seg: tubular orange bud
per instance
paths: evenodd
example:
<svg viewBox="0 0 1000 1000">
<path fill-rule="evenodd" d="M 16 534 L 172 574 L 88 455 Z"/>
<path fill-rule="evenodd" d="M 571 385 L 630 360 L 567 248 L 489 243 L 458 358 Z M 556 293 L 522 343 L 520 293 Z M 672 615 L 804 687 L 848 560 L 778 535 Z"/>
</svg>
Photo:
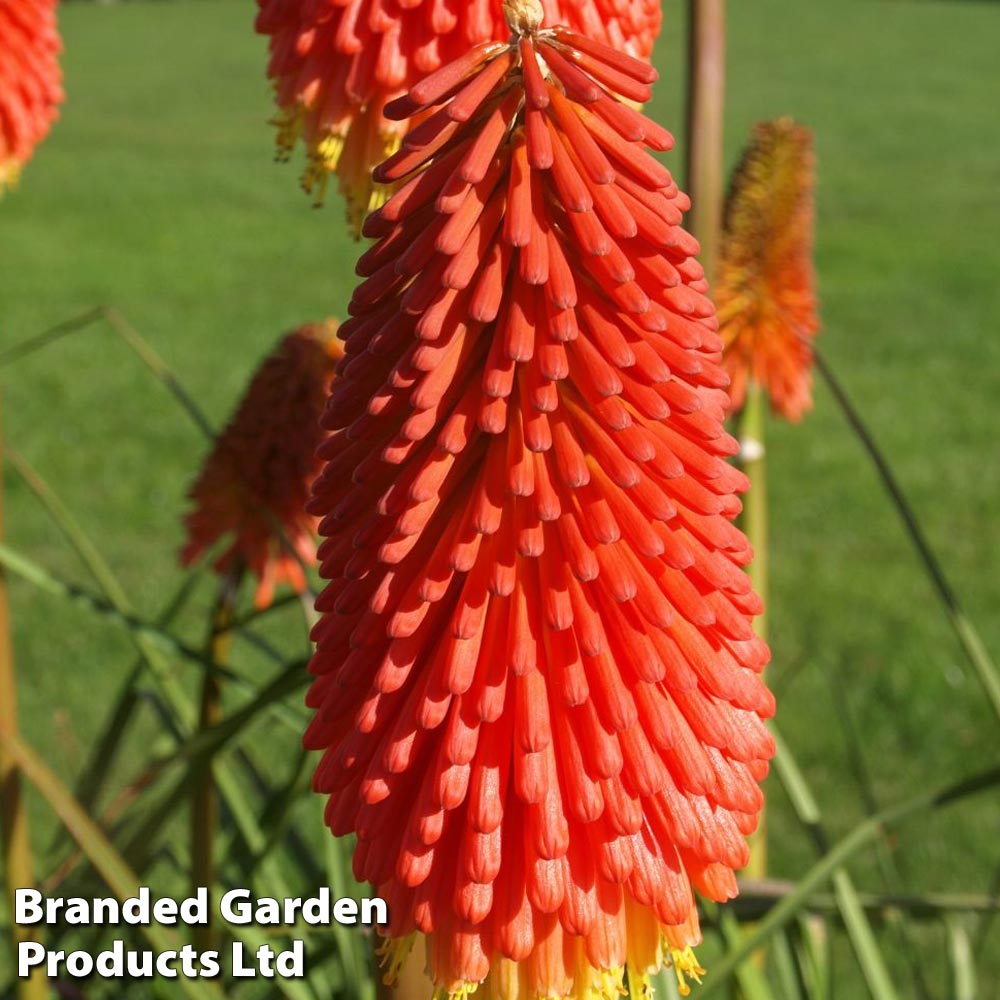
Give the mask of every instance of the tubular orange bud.
<svg viewBox="0 0 1000 1000">
<path fill-rule="evenodd" d="M 734 524 L 746 478 L 726 460 L 738 447 L 722 426 L 728 404 L 717 325 L 692 238 L 679 227 L 688 200 L 648 149 L 668 146 L 671 138 L 624 104 L 587 70 L 592 59 L 641 84 L 651 79 L 647 65 L 594 43 L 574 48 L 563 31 L 515 21 L 515 36 L 443 90 L 436 79 L 397 105 L 427 116 L 378 171 L 401 186 L 364 226 L 379 242 L 364 256 L 344 335 L 345 354 L 322 421 L 329 432 L 309 509 L 322 519 L 321 573 L 329 582 L 319 601 L 307 747 L 322 751 L 313 786 L 330 797 L 326 817 L 333 834 L 356 833 L 355 873 L 388 899 L 390 974 L 412 933 L 427 934 L 429 972 L 436 986 L 457 999 L 477 989 L 507 999 L 639 997 L 664 959 L 674 966 L 682 994 L 702 972 L 690 948 L 700 940 L 692 888 L 718 901 L 736 894 L 733 870 L 745 862 L 773 743 L 763 722 L 775 706 L 759 675 L 769 654 L 751 627 L 760 605 L 743 570 L 752 553 Z M 498 115 L 503 127 L 483 145 Z"/>
<path fill-rule="evenodd" d="M 337 360 L 343 355 L 335 320 L 304 326 L 285 336 L 256 371 L 233 417 L 217 439 L 188 495 L 195 505 L 185 518 L 187 540 L 181 554 L 182 563 L 190 565 L 222 538 L 230 535 L 230 541 L 212 567 L 221 575 L 239 562 L 259 579 L 254 602 L 261 608 L 270 604 L 275 586 L 283 582 L 302 592 L 307 584 L 299 560 L 308 565 L 316 563 L 316 519 L 304 512 L 305 501 L 320 464 L 315 454 L 323 436 L 319 419 Z"/>
<path fill-rule="evenodd" d="M 819 328 L 813 255 L 814 198 L 814 158 L 811 132 L 786 118 L 757 125 L 733 179 L 728 201 L 715 297 L 725 346 L 724 365 L 732 378 L 730 392 L 735 410 L 741 409 L 749 380 L 759 383 L 767 392 L 774 412 L 796 422 L 812 406 L 811 341 Z"/>
<path fill-rule="evenodd" d="M 603 41 L 612 68 L 619 50 L 647 60 L 652 50 L 661 22 L 660 0 L 490 0 L 443 4 L 430 0 L 258 0 L 257 32 L 270 36 L 269 75 L 276 87 L 279 158 L 287 158 L 301 138 L 309 158 L 302 185 L 321 204 L 331 172 L 336 173 L 347 204 L 350 223 L 358 232 L 365 213 L 382 203 L 387 191 L 371 182 L 370 168 L 397 148 L 407 128 L 397 120 L 446 95 L 492 51 L 491 43 L 505 43 L 511 32 L 505 11 L 519 24 L 539 23 L 543 13 L 550 23 L 567 22 L 581 34 Z M 400 106 L 397 101 L 409 89 L 408 103 Z"/>
<path fill-rule="evenodd" d="M 63 99 L 58 55 L 61 50 L 55 15 L 56 0 L 0 0 L 0 133 L 0 195 L 17 181 L 21 168 L 31 156 L 36 145 L 44 139 L 57 115 L 57 108 Z"/>
</svg>

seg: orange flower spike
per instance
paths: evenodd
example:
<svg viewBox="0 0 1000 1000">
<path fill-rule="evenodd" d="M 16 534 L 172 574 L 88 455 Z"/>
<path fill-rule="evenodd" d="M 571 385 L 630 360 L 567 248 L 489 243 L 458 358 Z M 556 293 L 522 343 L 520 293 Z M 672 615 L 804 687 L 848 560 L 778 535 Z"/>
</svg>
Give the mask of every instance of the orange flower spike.
<svg viewBox="0 0 1000 1000">
<path fill-rule="evenodd" d="M 44 139 L 57 115 L 57 107 L 64 100 L 58 58 L 61 46 L 56 24 L 56 0 L 0 0 L 0 145 L 0 195 L 17 181 L 21 168 L 31 156 L 36 145 Z"/>
<path fill-rule="evenodd" d="M 730 393 L 736 410 L 743 405 L 749 381 L 756 382 L 767 391 L 774 412 L 796 422 L 812 406 L 811 341 L 819 329 L 813 251 L 814 201 L 814 157 L 811 133 L 786 118 L 757 125 L 732 182 L 727 206 L 725 229 L 715 296 L 725 348 L 724 365 L 732 378 Z"/>
<path fill-rule="evenodd" d="M 688 201 L 649 150 L 669 148 L 671 137 L 604 88 L 623 73 L 637 86 L 653 82 L 648 65 L 559 27 L 544 28 L 538 2 L 508 0 L 513 38 L 443 68 L 386 107 L 389 115 L 421 120 L 375 174 L 398 189 L 364 224 L 376 244 L 363 256 L 344 336 L 345 352 L 325 413 L 324 469 L 315 482 L 309 510 L 322 518 L 321 575 L 329 581 L 319 600 L 307 746 L 322 752 L 313 787 L 329 796 L 326 819 L 333 834 L 357 833 L 355 874 L 373 883 L 389 905 L 386 954 L 390 979 L 416 931 L 428 935 L 428 970 L 437 987 L 457 999 L 475 991 L 507 1000 L 612 1000 L 621 992 L 643 995 L 650 972 L 670 962 L 683 995 L 703 972 L 690 949 L 700 941 L 693 889 L 720 902 L 736 894 L 733 870 L 745 863 L 773 743 L 763 722 L 775 706 L 759 675 L 769 655 L 751 625 L 761 608 L 743 569 L 752 553 L 733 521 L 746 478 L 726 460 L 738 447 L 722 426 L 728 404 L 717 326 L 692 238 L 679 227 Z"/>
<path fill-rule="evenodd" d="M 276 87 L 279 158 L 288 158 L 301 138 L 309 155 L 302 186 L 321 204 L 331 172 L 337 174 L 352 226 L 359 229 L 365 214 L 385 201 L 386 190 L 371 183 L 370 168 L 398 147 L 407 125 L 383 115 L 384 106 L 412 87 L 413 100 L 428 105 L 449 92 L 450 78 L 437 75 L 444 65 L 458 78 L 469 72 L 492 43 L 505 43 L 511 35 L 503 16 L 504 0 L 481 0 L 443 5 L 433 0 L 258 0 L 257 31 L 270 37 L 271 58 L 267 72 Z M 622 51 L 648 60 L 661 24 L 661 0 L 544 0 L 543 7 L 550 23 L 566 23 L 583 34 Z M 624 96 L 643 101 L 647 82 L 620 73 L 614 60 L 594 63 L 581 46 L 580 58 L 603 83 L 621 82 Z"/>
<path fill-rule="evenodd" d="M 258 578 L 255 604 L 262 609 L 271 603 L 275 586 L 285 582 L 301 593 L 307 583 L 300 563 L 316 564 L 316 519 L 303 511 L 311 484 L 320 467 L 315 453 L 324 435 L 318 422 L 342 347 L 335 335 L 339 324 L 331 320 L 324 323 L 304 326 L 285 336 L 257 370 L 228 425 L 217 438 L 189 494 L 194 506 L 185 519 L 187 539 L 181 555 L 184 566 L 192 564 L 226 535 L 232 539 L 212 567 L 222 574 L 241 564 Z"/>
</svg>

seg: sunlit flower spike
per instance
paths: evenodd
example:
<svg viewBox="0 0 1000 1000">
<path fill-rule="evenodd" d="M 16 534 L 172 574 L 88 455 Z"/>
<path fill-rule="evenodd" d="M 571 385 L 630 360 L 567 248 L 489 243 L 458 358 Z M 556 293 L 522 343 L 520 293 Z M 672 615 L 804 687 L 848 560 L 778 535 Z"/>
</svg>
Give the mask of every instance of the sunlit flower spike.
<svg viewBox="0 0 1000 1000">
<path fill-rule="evenodd" d="M 58 58 L 61 46 L 56 24 L 56 0 L 0 0 L 0 195 L 17 181 L 21 169 L 31 156 L 36 146 L 45 137 L 57 115 L 57 107 L 64 100 Z"/>
<path fill-rule="evenodd" d="M 258 578 L 255 602 L 259 608 L 270 605 L 276 584 L 286 583 L 301 593 L 307 583 L 301 566 L 316 564 L 316 519 L 305 512 L 306 498 L 320 466 L 316 451 L 324 435 L 319 422 L 336 363 L 343 356 L 335 321 L 303 326 L 284 337 L 257 370 L 230 422 L 218 437 L 189 493 L 194 505 L 185 520 L 187 540 L 182 552 L 182 562 L 189 566 L 224 537 L 229 540 L 213 565 L 220 575 L 242 567 Z"/>
<path fill-rule="evenodd" d="M 288 157 L 301 138 L 309 158 L 302 185 L 321 203 L 331 173 L 336 172 L 347 203 L 350 222 L 357 229 L 367 211 L 378 206 L 386 193 L 371 183 L 371 168 L 397 147 L 407 125 L 383 117 L 383 107 L 427 74 L 460 57 L 479 43 L 506 40 L 509 32 L 503 16 L 501 0 L 471 0 L 457 3 L 438 0 L 258 0 L 257 31 L 270 37 L 271 55 L 268 72 L 276 87 L 279 156 Z M 645 59 L 650 55 L 661 21 L 660 0 L 543 0 L 549 23 L 564 23 L 586 35 Z"/>
<path fill-rule="evenodd" d="M 775 412 L 795 422 L 812 406 L 812 340 L 819 328 L 813 248 L 814 208 L 814 158 L 811 132 L 786 118 L 758 124 L 734 176 L 727 204 L 725 228 L 715 296 L 725 348 L 724 365 L 732 380 L 730 391 L 735 411 L 742 407 L 749 383 L 755 382 L 765 390 Z"/>
<path fill-rule="evenodd" d="M 773 744 L 763 721 L 774 705 L 759 676 L 769 654 L 751 626 L 761 608 L 742 569 L 752 552 L 733 523 L 745 477 L 726 460 L 738 447 L 722 426 L 728 402 L 716 324 L 693 239 L 679 226 L 688 202 L 649 150 L 667 150 L 671 137 L 614 94 L 645 100 L 656 74 L 648 65 L 561 27 L 543 28 L 538 3 L 508 3 L 511 40 L 484 44 L 420 82 L 386 111 L 422 120 L 377 174 L 400 188 L 364 225 L 376 242 L 362 258 L 344 336 L 345 354 L 323 419 L 329 437 L 310 507 L 322 519 L 321 574 L 330 581 L 319 600 L 307 746 L 324 751 L 313 784 L 329 797 L 326 819 L 334 835 L 356 832 L 355 875 L 374 884 L 389 904 L 387 959 L 391 975 L 416 932 L 426 934 L 429 974 L 443 994 L 526 999 L 644 995 L 650 972 L 669 961 L 684 995 L 702 972 L 691 949 L 701 939 L 692 889 L 721 902 L 737 893 L 733 870 L 745 863 Z"/>
</svg>

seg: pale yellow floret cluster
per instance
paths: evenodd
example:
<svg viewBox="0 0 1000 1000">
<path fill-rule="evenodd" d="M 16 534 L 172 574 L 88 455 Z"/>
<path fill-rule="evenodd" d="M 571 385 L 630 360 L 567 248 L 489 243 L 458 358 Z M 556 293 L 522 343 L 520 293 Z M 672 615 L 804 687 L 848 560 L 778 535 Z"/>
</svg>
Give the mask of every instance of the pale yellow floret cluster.
<svg viewBox="0 0 1000 1000">
<path fill-rule="evenodd" d="M 0 197 L 6 190 L 14 188 L 17 184 L 20 176 L 21 166 L 19 162 L 15 160 L 10 160 L 6 161 L 0 161 Z"/>
<path fill-rule="evenodd" d="M 618 1000 L 624 996 L 632 1000 L 653 1000 L 652 976 L 665 965 L 674 972 L 680 997 L 691 996 L 690 980 L 700 985 L 705 972 L 691 947 L 681 949 L 673 947 L 666 938 L 658 935 L 652 954 L 639 955 L 634 940 L 630 942 L 628 966 L 605 969 L 595 968 L 582 957 L 573 973 L 573 986 L 568 992 L 550 996 L 541 996 L 532 988 L 528 964 L 500 958 L 484 982 L 462 982 L 450 989 L 440 988 L 434 993 L 434 1000 L 468 1000 L 475 993 L 478 1000 Z M 383 982 L 388 986 L 395 986 L 413 948 L 416 935 L 412 934 L 404 938 L 385 940 L 377 951 L 383 970 Z"/>
<path fill-rule="evenodd" d="M 392 187 L 376 184 L 371 177 L 371 165 L 387 158 L 397 151 L 401 142 L 400 134 L 389 129 L 380 129 L 370 140 L 371 148 L 365 150 L 363 156 L 352 155 L 347 147 L 356 145 L 349 132 L 331 132 L 318 140 L 305 142 L 308 148 L 306 165 L 301 178 L 301 187 L 312 198 L 315 208 L 324 203 L 331 175 L 338 174 L 340 189 L 346 201 L 349 222 L 357 235 L 365 217 L 382 206 L 392 192 Z M 272 121 L 276 129 L 276 160 L 287 163 L 299 141 L 307 132 L 306 123 L 308 109 L 297 105 Z M 353 127 L 363 129 L 366 124 L 359 121 Z"/>
</svg>

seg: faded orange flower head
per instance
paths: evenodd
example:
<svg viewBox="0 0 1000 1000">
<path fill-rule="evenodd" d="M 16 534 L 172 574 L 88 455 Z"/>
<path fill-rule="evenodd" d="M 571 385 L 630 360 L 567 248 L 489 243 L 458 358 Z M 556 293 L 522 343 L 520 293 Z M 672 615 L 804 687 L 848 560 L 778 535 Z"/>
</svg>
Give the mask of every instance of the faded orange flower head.
<svg viewBox="0 0 1000 1000">
<path fill-rule="evenodd" d="M 755 382 L 765 389 L 775 412 L 795 422 L 812 406 L 812 354 L 810 343 L 819 328 L 813 250 L 814 204 L 814 157 L 811 132 L 786 118 L 757 125 L 733 180 L 727 204 L 725 228 L 715 297 L 725 349 L 724 366 L 732 378 L 730 390 L 735 411 L 744 404 L 748 383 Z"/>
<path fill-rule="evenodd" d="M 45 137 L 57 115 L 57 107 L 63 99 L 58 55 L 61 48 L 55 17 L 56 0 L 0 0 L 0 194 L 16 182 L 22 166 L 30 157 L 36 145 Z"/>
<path fill-rule="evenodd" d="M 335 335 L 339 325 L 333 320 L 301 327 L 284 337 L 255 373 L 234 415 L 217 439 L 188 495 L 195 505 L 185 518 L 187 540 L 180 558 L 188 566 L 226 535 L 231 540 L 213 565 L 220 574 L 242 565 L 259 579 L 255 599 L 258 608 L 270 604 L 276 584 L 284 582 L 301 592 L 307 584 L 299 560 L 309 565 L 316 562 L 315 519 L 304 511 L 310 487 L 320 465 L 315 453 L 323 437 L 319 419 L 342 347 Z"/>
<path fill-rule="evenodd" d="M 680 226 L 688 201 L 650 150 L 667 150 L 672 137 L 623 100 L 645 101 L 656 75 L 649 65 L 562 27 L 540 28 L 541 12 L 533 0 L 509 0 L 515 38 L 480 45 L 417 84 L 386 112 L 421 120 L 376 174 L 399 189 L 364 225 L 376 242 L 363 257 L 344 335 L 345 355 L 325 413 L 324 466 L 309 506 L 322 519 L 321 573 L 329 582 L 320 598 L 306 746 L 323 752 L 313 787 L 329 796 L 326 820 L 333 834 L 356 833 L 355 874 L 387 899 L 390 977 L 415 934 L 426 934 L 429 975 L 445 994 L 511 1000 L 639 998 L 664 960 L 673 965 L 682 993 L 702 972 L 691 949 L 700 939 L 693 889 L 717 901 L 736 895 L 733 870 L 745 864 L 773 744 L 763 721 L 775 706 L 759 675 L 769 653 L 751 625 L 761 606 L 743 569 L 752 552 L 733 522 L 746 477 L 726 460 L 739 448 L 723 427 L 728 401 L 715 318 L 694 241 Z"/>
<path fill-rule="evenodd" d="M 321 202 L 331 172 L 337 172 L 352 226 L 359 227 L 365 213 L 378 205 L 385 194 L 372 184 L 370 173 L 373 166 L 397 147 L 407 124 L 383 117 L 384 106 L 420 79 L 484 41 L 503 41 L 510 35 L 502 11 L 502 0 L 472 0 L 448 4 L 437 0 L 258 0 L 257 32 L 270 36 L 269 76 L 275 83 L 278 108 L 279 156 L 287 157 L 301 138 L 307 150 L 308 162 L 302 186 Z M 543 0 L 549 23 L 566 23 L 586 35 L 643 58 L 650 55 L 661 21 L 660 0 Z"/>
</svg>

